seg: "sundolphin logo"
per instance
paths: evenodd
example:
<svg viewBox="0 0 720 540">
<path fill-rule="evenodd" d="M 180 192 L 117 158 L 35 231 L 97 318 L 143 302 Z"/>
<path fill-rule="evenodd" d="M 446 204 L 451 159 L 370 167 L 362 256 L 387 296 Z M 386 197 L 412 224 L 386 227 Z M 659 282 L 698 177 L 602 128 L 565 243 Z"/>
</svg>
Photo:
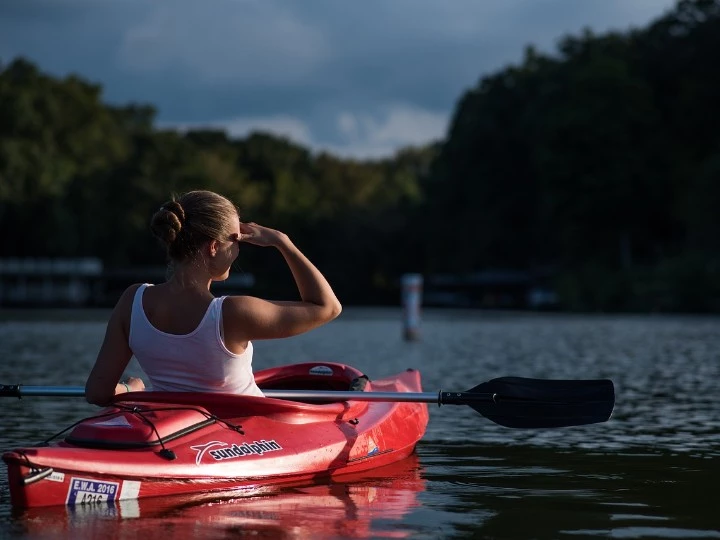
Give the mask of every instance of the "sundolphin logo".
<svg viewBox="0 0 720 540">
<path fill-rule="evenodd" d="M 196 464 L 199 465 L 204 455 L 207 453 L 216 461 L 239 458 L 250 455 L 263 455 L 264 453 L 282 450 L 282 447 L 274 440 L 268 441 L 264 440 L 258 441 L 253 441 L 253 443 L 233 444 L 231 447 L 228 443 L 217 441 L 208 442 L 204 445 L 192 446 L 192 449 L 197 451 Z M 216 449 L 212 449 L 218 446 L 222 446 L 225 448 Z"/>
<path fill-rule="evenodd" d="M 209 453 L 215 460 L 219 460 L 232 459 L 249 455 L 261 455 L 267 452 L 277 451 L 283 448 L 273 440 L 269 441 L 262 440 L 260 441 L 255 441 L 251 444 L 247 443 L 240 445 L 234 444 L 230 447 L 216 450 L 210 450 Z"/>
<path fill-rule="evenodd" d="M 196 457 L 196 465 L 200 465 L 202 459 L 206 452 L 212 448 L 216 446 L 227 446 L 228 443 L 217 441 L 212 441 L 203 445 L 191 446 L 191 449 L 195 450 L 198 453 Z"/>
</svg>

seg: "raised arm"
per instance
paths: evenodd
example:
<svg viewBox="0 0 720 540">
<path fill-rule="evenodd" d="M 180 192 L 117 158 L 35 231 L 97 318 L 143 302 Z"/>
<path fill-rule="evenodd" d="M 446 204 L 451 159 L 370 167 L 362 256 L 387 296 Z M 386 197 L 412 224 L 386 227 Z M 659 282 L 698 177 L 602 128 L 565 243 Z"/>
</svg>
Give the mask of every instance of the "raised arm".
<svg viewBox="0 0 720 540">
<path fill-rule="evenodd" d="M 225 327 L 233 341 L 243 341 L 255 339 L 267 339 L 293 336 L 315 328 L 336 318 L 342 311 L 341 305 L 327 280 L 315 266 L 293 243 L 285 233 L 252 223 L 243 223 L 240 228 L 241 236 L 240 241 L 264 247 L 274 246 L 278 249 L 286 261 L 295 281 L 301 301 L 271 301 L 249 296 L 230 297 L 227 301 L 226 311 L 233 323 Z"/>
</svg>

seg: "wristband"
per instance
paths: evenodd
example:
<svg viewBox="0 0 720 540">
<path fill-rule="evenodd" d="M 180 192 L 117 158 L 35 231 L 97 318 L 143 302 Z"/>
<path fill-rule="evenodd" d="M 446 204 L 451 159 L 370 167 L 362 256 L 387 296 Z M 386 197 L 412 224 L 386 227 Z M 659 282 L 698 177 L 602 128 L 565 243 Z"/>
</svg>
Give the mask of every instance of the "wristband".
<svg viewBox="0 0 720 540">
<path fill-rule="evenodd" d="M 119 383 L 124 386 L 126 388 L 126 392 L 131 392 L 130 388 L 128 384 L 124 382 Z"/>
</svg>

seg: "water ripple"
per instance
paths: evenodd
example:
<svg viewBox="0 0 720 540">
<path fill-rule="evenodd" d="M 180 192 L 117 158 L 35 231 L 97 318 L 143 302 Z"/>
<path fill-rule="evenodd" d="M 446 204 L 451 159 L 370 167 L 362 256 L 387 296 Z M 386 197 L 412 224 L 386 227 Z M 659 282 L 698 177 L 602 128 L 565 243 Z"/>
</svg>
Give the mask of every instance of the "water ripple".
<svg viewBox="0 0 720 540">
<path fill-rule="evenodd" d="M 425 390 L 466 390 L 486 380 L 507 375 L 541 378 L 611 378 L 616 386 L 616 406 L 610 422 L 555 430 L 519 430 L 500 427 L 466 406 L 431 406 L 428 431 L 416 450 L 419 462 L 409 498 L 406 485 L 392 490 L 382 483 L 351 488 L 343 495 L 321 494 L 335 505 L 333 528 L 358 515 L 353 504 L 369 493 L 383 493 L 387 501 L 403 504 L 401 514 L 381 517 L 372 506 L 360 517 L 371 523 L 364 536 L 430 538 L 467 537 L 511 538 L 609 537 L 614 538 L 719 538 L 716 503 L 711 495 L 720 481 L 720 417 L 717 401 L 720 391 L 720 319 L 713 317 L 636 317 L 511 314 L 432 310 L 423 313 L 420 341 L 403 342 L 400 309 L 347 309 L 336 322 L 294 339 L 255 343 L 255 369 L 295 362 L 323 360 L 350 363 L 376 379 L 411 367 L 421 370 Z M 0 323 L 0 384 L 83 385 L 102 339 L 107 313 L 96 312 L 82 317 L 63 316 L 54 320 L 5 320 Z M 3 448 L 38 442 L 94 410 L 82 398 L 48 399 L 5 400 L 0 444 Z M 225 537 L 239 534 L 239 519 L 248 519 L 240 507 L 203 507 L 193 513 L 177 512 L 179 535 L 192 523 L 200 532 Z M 280 502 L 290 500 L 298 509 L 295 523 L 310 524 L 303 512 L 319 521 L 324 513 L 309 497 L 256 502 L 262 517 L 278 510 Z M 7 489 L 0 490 L 0 533 L 20 538 L 29 521 L 11 521 Z M 219 510 L 224 520 L 204 529 L 192 520 Z M 161 522 L 142 521 L 136 524 L 157 532 Z M 257 527 L 241 531 L 262 534 L 268 530 Z M 132 361 L 128 373 L 142 374 Z M 0 475 L 0 485 L 8 483 L 4 469 Z"/>
</svg>

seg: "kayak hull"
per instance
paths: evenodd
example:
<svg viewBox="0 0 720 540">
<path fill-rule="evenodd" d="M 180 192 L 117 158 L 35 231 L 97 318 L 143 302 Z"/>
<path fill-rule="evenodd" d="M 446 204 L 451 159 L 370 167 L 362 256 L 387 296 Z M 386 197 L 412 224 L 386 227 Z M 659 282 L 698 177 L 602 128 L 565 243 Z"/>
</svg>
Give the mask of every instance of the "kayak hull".
<svg viewBox="0 0 720 540">
<path fill-rule="evenodd" d="M 344 475 L 358 473 L 391 464 L 410 455 L 426 430 L 428 414 L 426 403 L 349 401 L 313 403 L 259 397 L 218 394 L 142 392 L 122 395 L 122 400 L 77 424 L 64 439 L 43 447 L 17 448 L 2 455 L 7 465 L 12 507 L 20 508 L 59 505 L 103 505 L 131 499 L 252 489 L 271 484 L 305 484 Z M 300 389 L 345 390 L 363 380 L 362 372 L 338 363 L 305 363 L 259 371 L 255 378 L 262 389 Z M 364 391 L 421 392 L 420 373 L 412 369 L 393 376 L 365 383 Z"/>
<path fill-rule="evenodd" d="M 13 511 L 27 538 L 153 538 L 194 536 L 186 532 L 190 526 L 196 537 L 224 538 L 253 533 L 259 538 L 394 538 L 407 535 L 398 533 L 398 524 L 420 504 L 419 495 L 427 488 L 417 453 L 413 453 L 407 458 L 385 467 L 380 467 L 354 475 L 344 475 L 328 481 L 300 486 L 266 486 L 254 491 L 182 495 L 121 501 L 112 507 L 94 505 L 42 507 Z"/>
</svg>

